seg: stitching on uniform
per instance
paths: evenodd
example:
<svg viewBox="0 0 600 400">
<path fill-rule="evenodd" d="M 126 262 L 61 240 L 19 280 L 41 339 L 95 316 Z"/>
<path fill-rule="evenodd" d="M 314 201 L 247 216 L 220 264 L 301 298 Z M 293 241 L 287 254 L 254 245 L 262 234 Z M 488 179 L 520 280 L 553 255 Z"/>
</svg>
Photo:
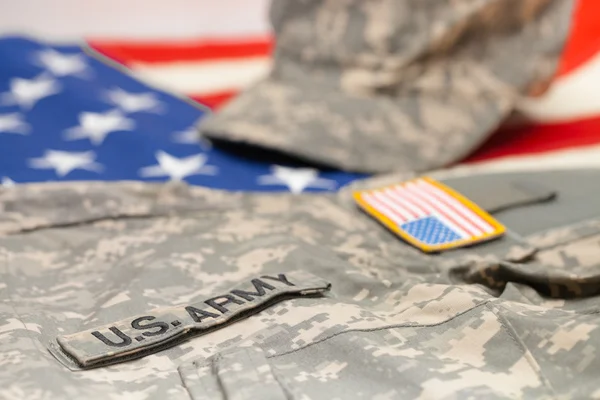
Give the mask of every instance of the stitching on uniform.
<svg viewBox="0 0 600 400">
<path fill-rule="evenodd" d="M 451 321 L 458 317 L 470 312 L 484 305 L 493 300 L 490 299 L 476 305 L 464 311 L 458 313 L 446 320 L 432 324 L 407 324 L 409 323 L 391 325 L 375 328 L 368 328 L 360 329 L 360 328 L 344 330 L 333 334 L 317 341 L 314 341 L 299 348 L 273 355 L 267 356 L 267 358 L 274 358 L 294 353 L 305 349 L 312 346 L 326 341 L 334 337 L 353 332 L 372 332 L 390 329 L 407 327 L 411 328 L 432 327 L 441 325 Z"/>
<path fill-rule="evenodd" d="M 210 370 L 212 376 L 215 380 L 218 388 L 222 395 L 223 400 L 229 399 L 229 394 L 227 391 L 219 374 L 221 365 L 219 364 L 222 360 L 222 354 L 216 354 L 212 359 L 208 361 Z"/>
<path fill-rule="evenodd" d="M 260 355 L 264 360 L 265 363 L 269 369 L 269 372 L 273 378 L 274 382 L 279 385 L 280 388 L 286 399 L 287 400 L 291 400 L 295 397 L 291 395 L 293 392 L 288 386 L 288 385 L 283 383 L 275 373 L 273 366 L 269 363 L 267 358 L 261 348 L 260 350 Z M 248 348 L 244 349 L 245 357 L 247 357 L 250 364 L 253 367 L 257 377 L 260 377 L 260 374 L 258 370 L 258 366 L 251 356 Z"/>
<path fill-rule="evenodd" d="M 570 238 L 559 240 L 545 246 L 533 246 L 540 250 L 548 250 L 563 245 L 568 244 L 589 238 L 600 234 L 600 223 L 600 218 L 592 218 L 591 220 L 587 220 L 551 228 L 526 236 L 527 243 L 531 243 L 533 237 L 534 242 L 536 236 L 553 234 L 553 232 L 568 228 L 574 228 L 591 229 L 592 232 L 585 234 L 579 234 L 572 238 Z"/>
<path fill-rule="evenodd" d="M 147 220 L 157 218 L 169 218 L 190 216 L 191 215 L 195 216 L 206 213 L 212 215 L 216 212 L 225 212 L 231 210 L 230 208 L 213 207 L 215 208 L 205 208 L 193 210 L 180 210 L 176 212 L 150 212 L 137 215 L 129 214 L 105 215 L 95 217 L 91 216 L 87 218 L 82 218 L 75 221 L 57 222 L 28 227 L 18 226 L 15 230 L 11 230 L 4 232 L 0 232 L 9 236 L 13 236 L 51 229 L 58 229 L 92 225 L 99 222 L 113 220 L 113 221 L 128 220 Z"/>
<path fill-rule="evenodd" d="M 194 387 L 197 385 L 202 387 L 202 383 L 199 376 L 197 372 L 197 366 L 193 363 L 189 364 L 184 364 L 178 367 L 178 372 L 182 386 L 184 387 L 189 396 L 192 400 L 195 398 L 194 393 Z M 198 380 L 195 385 L 191 384 L 190 379 L 192 380 L 194 379 L 193 374 L 195 374 Z"/>
<path fill-rule="evenodd" d="M 578 311 L 580 312 L 575 311 L 575 314 L 588 315 L 600 314 L 600 310 L 590 310 L 586 311 Z"/>
<path fill-rule="evenodd" d="M 291 386 L 287 380 L 281 376 L 280 377 L 278 371 L 276 374 L 274 366 L 269 363 L 267 358 L 265 355 L 265 361 L 268 365 L 271 373 L 275 381 L 281 388 L 287 400 L 292 400 L 295 398 L 300 398 L 302 397 L 299 392 L 296 388 Z"/>
<path fill-rule="evenodd" d="M 597 236 L 600 234 L 600 226 L 592 232 L 588 234 L 581 234 L 569 239 L 559 241 L 546 246 L 541 246 L 537 248 L 540 250 L 548 250 L 564 245 L 570 244 Z"/>
<path fill-rule="evenodd" d="M 557 394 L 547 378 L 543 375 L 541 368 L 537 363 L 527 347 L 520 339 L 516 333 L 514 329 L 508 320 L 507 320 L 491 306 L 488 301 L 486 306 L 493 314 L 497 319 L 502 326 L 506 331 L 509 336 L 514 342 L 524 353 L 525 358 L 533 371 L 540 379 L 544 386 L 557 398 Z"/>
</svg>

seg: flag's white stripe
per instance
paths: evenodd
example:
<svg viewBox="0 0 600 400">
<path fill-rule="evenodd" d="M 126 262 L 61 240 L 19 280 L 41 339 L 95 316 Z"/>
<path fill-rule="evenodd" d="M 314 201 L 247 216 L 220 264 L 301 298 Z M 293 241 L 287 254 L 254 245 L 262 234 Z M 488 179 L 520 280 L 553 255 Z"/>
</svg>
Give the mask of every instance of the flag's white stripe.
<svg viewBox="0 0 600 400">
<path fill-rule="evenodd" d="M 270 68 L 270 59 L 265 57 L 252 58 L 213 62 L 196 62 L 137 64 L 131 66 L 135 76 L 153 85 L 163 89 L 189 95 L 205 95 L 229 91 L 237 91 L 245 88 L 267 75 Z"/>
<path fill-rule="evenodd" d="M 405 187 L 396 186 L 394 189 L 394 194 L 396 198 L 401 198 L 405 199 L 413 204 L 417 204 L 420 208 L 424 210 L 427 215 L 434 215 L 444 222 L 448 226 L 452 228 L 457 234 L 463 238 L 466 238 L 471 236 L 455 223 L 454 223 L 436 209 L 423 200 L 419 197 L 415 196 L 413 192 Z"/>
<path fill-rule="evenodd" d="M 453 222 L 470 236 L 474 236 L 476 237 L 485 234 L 483 230 L 469 221 L 442 202 L 432 196 L 420 186 L 414 183 L 407 183 L 406 188 L 413 194 L 428 204 L 439 213 L 446 217 Z"/>
<path fill-rule="evenodd" d="M 81 0 L 54 0 L 50 1 L 10 1 L 10 6 L 4 6 L 0 15 L 0 33 L 36 35 L 45 40 L 72 42 L 82 38 L 108 39 L 122 40 L 183 39 L 205 37 L 220 37 L 261 36 L 270 32 L 270 28 L 267 16 L 269 0 L 168 0 L 107 0 L 82 2 Z"/>
<path fill-rule="evenodd" d="M 425 181 L 420 181 L 423 189 L 441 201 L 475 225 L 481 230 L 486 233 L 494 232 L 494 227 L 459 201 L 454 198 L 439 188 Z"/>
<path fill-rule="evenodd" d="M 391 219 L 391 220 L 399 225 L 403 224 L 404 222 L 400 216 L 398 215 L 391 209 L 372 195 L 368 194 L 363 194 L 362 197 L 370 206 L 382 213 L 387 217 Z"/>
<path fill-rule="evenodd" d="M 600 145 L 592 145 L 578 148 L 572 148 L 530 155 L 510 156 L 468 164 L 461 164 L 451 168 L 438 170 L 430 172 L 429 175 L 438 179 L 444 179 L 454 177 L 459 177 L 476 174 L 490 174 L 497 173 L 537 171 L 567 170 L 584 168 L 595 169 L 600 169 Z"/>
<path fill-rule="evenodd" d="M 545 95 L 540 98 L 522 98 L 519 102 L 517 107 L 528 118 L 537 122 L 554 122 L 575 120 L 600 114 L 600 51 L 595 57 L 567 75 L 556 80 Z"/>
<path fill-rule="evenodd" d="M 419 180 L 417 184 L 424 192 L 438 200 L 441 203 L 453 210 L 453 212 L 468 220 L 473 225 L 482 233 L 491 233 L 494 229 L 491 225 L 461 203 L 445 192 L 437 187 L 423 180 Z"/>
<path fill-rule="evenodd" d="M 401 218 L 402 222 L 406 222 L 410 220 L 415 219 L 415 216 L 409 211 L 396 202 L 389 198 L 388 196 L 381 192 L 373 192 L 373 196 L 380 202 L 384 204 L 389 208 L 393 210 Z"/>
<path fill-rule="evenodd" d="M 393 186 L 395 187 L 388 188 L 383 191 L 394 203 L 399 203 L 402 207 L 406 209 L 412 214 L 413 214 L 413 218 L 418 218 L 426 216 L 428 214 L 426 210 L 410 201 L 410 200 L 398 195 L 397 193 L 397 189 L 400 188 L 400 185 Z"/>
<path fill-rule="evenodd" d="M 387 189 L 386 192 L 393 200 L 393 201 L 401 203 L 406 207 L 410 209 L 414 213 L 415 213 L 417 218 L 425 217 L 431 213 L 426 207 L 422 207 L 417 201 L 415 204 L 414 200 L 400 193 L 403 189 L 401 185 L 397 185 Z"/>
</svg>

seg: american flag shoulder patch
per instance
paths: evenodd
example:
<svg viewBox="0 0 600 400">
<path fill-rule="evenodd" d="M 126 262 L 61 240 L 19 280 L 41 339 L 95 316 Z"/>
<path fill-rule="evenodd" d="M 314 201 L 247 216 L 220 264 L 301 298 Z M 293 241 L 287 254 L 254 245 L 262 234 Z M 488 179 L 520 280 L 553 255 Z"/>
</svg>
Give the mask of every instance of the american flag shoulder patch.
<svg viewBox="0 0 600 400">
<path fill-rule="evenodd" d="M 452 249 L 494 239 L 503 235 L 506 228 L 477 205 L 453 189 L 429 177 L 421 177 L 408 181 L 372 190 L 356 191 L 353 196 L 358 205 L 367 213 L 409 243 L 425 252 L 434 252 Z"/>
</svg>

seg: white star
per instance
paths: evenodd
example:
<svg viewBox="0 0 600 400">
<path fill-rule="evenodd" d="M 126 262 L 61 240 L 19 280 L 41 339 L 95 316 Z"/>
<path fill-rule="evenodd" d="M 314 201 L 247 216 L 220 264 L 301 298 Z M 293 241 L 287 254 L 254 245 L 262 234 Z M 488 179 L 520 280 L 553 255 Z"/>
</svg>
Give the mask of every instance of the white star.
<svg viewBox="0 0 600 400">
<path fill-rule="evenodd" d="M 38 52 L 36 55 L 37 61 L 54 75 L 58 77 L 62 77 L 68 75 L 75 75 L 84 76 L 88 66 L 85 57 L 81 54 L 66 54 L 58 52 L 52 49 L 47 49 Z"/>
<path fill-rule="evenodd" d="M 7 177 L 3 177 L 0 183 L 0 187 L 1 186 L 6 188 L 15 186 L 15 182 L 11 179 Z"/>
<path fill-rule="evenodd" d="M 335 181 L 318 177 L 318 170 L 309 168 L 292 168 L 275 165 L 271 167 L 272 174 L 258 177 L 258 183 L 261 185 L 286 185 L 292 193 L 297 194 L 302 192 L 307 188 L 315 188 L 334 189 L 338 186 Z"/>
<path fill-rule="evenodd" d="M 33 79 L 13 78 L 10 81 L 10 91 L 1 94 L 3 104 L 16 104 L 25 109 L 31 109 L 40 100 L 46 97 L 59 93 L 62 89 L 61 85 L 52 77 L 48 77 L 42 74 Z"/>
<path fill-rule="evenodd" d="M 173 133 L 173 141 L 178 143 L 187 144 L 199 144 L 202 149 L 207 150 L 212 149 L 212 143 L 208 139 L 201 135 L 196 127 L 192 126 L 182 131 L 176 132 Z"/>
<path fill-rule="evenodd" d="M 151 92 L 141 93 L 131 93 L 118 88 L 116 88 L 106 93 L 108 101 L 122 109 L 124 112 L 131 113 L 143 111 L 159 113 L 164 109 L 164 105 L 156 98 L 155 94 Z"/>
<path fill-rule="evenodd" d="M 75 169 L 80 169 L 95 172 L 102 172 L 102 165 L 94 161 L 96 157 L 95 153 L 93 151 L 81 152 L 68 152 L 53 150 L 46 150 L 43 157 L 30 159 L 28 163 L 32 168 L 43 169 L 55 169 L 57 175 L 61 177 L 65 176 Z"/>
<path fill-rule="evenodd" d="M 0 114 L 0 133 L 13 133 L 18 134 L 25 135 L 29 133 L 30 127 L 26 122 L 22 120 L 20 113 L 11 113 L 9 114 Z"/>
<path fill-rule="evenodd" d="M 207 175 L 213 175 L 217 173 L 217 168 L 209 165 L 205 165 L 207 161 L 207 156 L 203 154 L 199 154 L 183 158 L 177 158 L 163 151 L 158 151 L 155 156 L 159 163 L 156 165 L 144 167 L 139 170 L 139 175 L 143 177 L 156 177 L 169 176 L 171 180 L 180 181 L 187 176 L 200 174 Z"/>
<path fill-rule="evenodd" d="M 135 127 L 135 122 L 124 116 L 117 110 L 112 110 L 104 113 L 81 112 L 78 117 L 80 124 L 65 131 L 65 139 L 70 140 L 75 140 L 83 138 L 89 138 L 94 145 L 100 145 L 109 134 L 116 131 L 132 131 Z"/>
</svg>

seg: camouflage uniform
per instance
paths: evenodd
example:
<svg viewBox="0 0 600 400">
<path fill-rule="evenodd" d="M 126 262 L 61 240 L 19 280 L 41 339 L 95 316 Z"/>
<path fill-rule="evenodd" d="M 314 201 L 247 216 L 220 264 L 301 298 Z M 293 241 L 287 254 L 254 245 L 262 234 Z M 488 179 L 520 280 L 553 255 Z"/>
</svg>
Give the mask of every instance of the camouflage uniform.
<svg viewBox="0 0 600 400">
<path fill-rule="evenodd" d="M 514 109 L 520 96 L 541 93 L 553 76 L 569 30 L 574 0 L 273 0 L 270 18 L 276 35 L 275 62 L 268 77 L 236 98 L 214 115 L 199 122 L 202 133 L 210 137 L 254 144 L 289 153 L 311 161 L 359 172 L 426 171 L 448 165 L 462 159 L 483 142 Z"/>
<path fill-rule="evenodd" d="M 365 399 L 502 398 L 569 399 L 600 398 L 599 315 L 600 268 L 599 171 L 577 170 L 548 173 L 473 175 L 442 179 L 489 211 L 510 230 L 503 238 L 475 246 L 436 254 L 425 254 L 403 242 L 355 206 L 349 187 L 337 193 L 296 195 L 228 193 L 178 184 L 108 183 L 59 183 L 26 185 L 0 190 L 0 399 Z M 143 343 L 161 344 L 171 334 L 181 335 L 175 343 L 140 350 Z M 363 187 L 406 178 L 397 175 L 358 183 Z M 199 321 L 196 334 L 184 320 L 184 308 Z M 128 343 L 122 347 L 103 344 L 99 335 L 111 343 Z M 68 347 L 81 362 L 65 357 Z"/>
</svg>

